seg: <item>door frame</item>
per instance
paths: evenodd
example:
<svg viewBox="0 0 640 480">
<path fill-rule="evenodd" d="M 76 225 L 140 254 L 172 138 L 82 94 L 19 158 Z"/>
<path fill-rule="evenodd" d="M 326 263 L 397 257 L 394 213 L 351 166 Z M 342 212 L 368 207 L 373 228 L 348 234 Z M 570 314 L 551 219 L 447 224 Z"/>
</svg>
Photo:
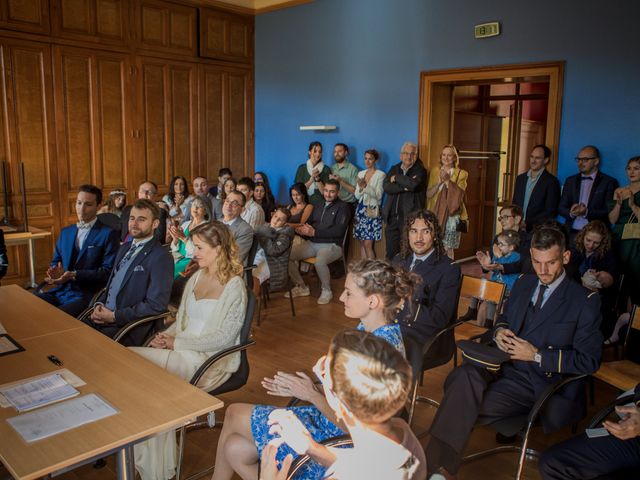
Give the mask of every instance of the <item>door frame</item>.
<svg viewBox="0 0 640 480">
<path fill-rule="evenodd" d="M 545 135 L 546 143 L 553 153 L 547 169 L 553 174 L 557 172 L 563 85 L 565 61 L 547 62 L 531 63 L 423 71 L 420 76 L 419 121 L 418 132 L 418 144 L 421 157 L 429 169 L 437 162 L 442 145 L 451 143 L 453 131 L 453 88 L 456 84 L 474 82 L 482 83 L 501 82 L 508 78 L 522 78 L 548 76 L 549 82 L 547 121 Z"/>
</svg>

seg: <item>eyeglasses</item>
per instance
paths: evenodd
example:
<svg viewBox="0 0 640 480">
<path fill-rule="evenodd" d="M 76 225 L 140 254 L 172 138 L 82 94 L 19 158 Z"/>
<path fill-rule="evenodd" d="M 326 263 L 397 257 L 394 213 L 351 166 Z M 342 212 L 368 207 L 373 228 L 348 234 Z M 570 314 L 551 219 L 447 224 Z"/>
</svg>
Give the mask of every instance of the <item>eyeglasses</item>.
<svg viewBox="0 0 640 480">
<path fill-rule="evenodd" d="M 157 192 L 154 190 L 147 190 L 141 189 L 139 192 L 142 194 L 153 196 L 155 196 Z"/>
<path fill-rule="evenodd" d="M 504 219 L 506 220 L 508 218 L 514 218 L 514 215 L 501 215 L 498 217 L 498 221 L 502 221 Z"/>
<path fill-rule="evenodd" d="M 403 155 L 416 156 L 417 154 L 417 152 L 413 152 L 401 151 L 400 154 Z"/>
<path fill-rule="evenodd" d="M 594 160 L 598 158 L 599 157 L 575 157 L 576 164 L 577 163 L 586 162 Z"/>
<path fill-rule="evenodd" d="M 228 205 L 234 208 L 235 208 L 241 205 L 240 204 L 238 201 L 233 201 L 225 200 L 224 203 L 226 205 Z"/>
</svg>

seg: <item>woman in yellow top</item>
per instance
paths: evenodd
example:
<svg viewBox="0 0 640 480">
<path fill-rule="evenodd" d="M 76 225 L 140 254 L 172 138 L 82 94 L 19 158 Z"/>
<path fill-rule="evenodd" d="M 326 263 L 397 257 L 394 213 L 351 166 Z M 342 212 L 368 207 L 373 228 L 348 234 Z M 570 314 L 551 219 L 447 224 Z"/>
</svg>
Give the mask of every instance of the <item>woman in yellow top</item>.
<svg viewBox="0 0 640 480">
<path fill-rule="evenodd" d="M 456 147 L 452 145 L 444 145 L 440 157 L 440 165 L 436 167 L 430 172 L 427 193 L 427 209 L 435 213 L 443 232 L 443 242 L 449 257 L 454 259 L 454 249 L 459 247 L 462 229 L 459 225 L 464 222 L 468 227 L 468 216 L 464 201 L 465 190 L 467 186 L 468 172 L 459 168 L 459 159 Z"/>
</svg>

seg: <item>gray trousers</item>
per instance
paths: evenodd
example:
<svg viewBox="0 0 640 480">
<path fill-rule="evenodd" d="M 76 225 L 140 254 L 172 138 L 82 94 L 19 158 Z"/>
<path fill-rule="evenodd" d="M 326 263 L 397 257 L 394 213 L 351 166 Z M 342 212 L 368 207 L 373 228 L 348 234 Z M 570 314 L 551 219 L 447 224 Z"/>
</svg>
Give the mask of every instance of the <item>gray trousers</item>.
<svg viewBox="0 0 640 480">
<path fill-rule="evenodd" d="M 330 279 L 329 264 L 341 258 L 343 254 L 341 246 L 331 243 L 314 243 L 308 240 L 303 240 L 299 243 L 294 244 L 290 254 L 288 268 L 290 277 L 296 285 L 303 285 L 304 283 L 299 271 L 299 261 L 311 257 L 316 257 L 315 268 L 323 289 L 331 290 Z"/>
</svg>

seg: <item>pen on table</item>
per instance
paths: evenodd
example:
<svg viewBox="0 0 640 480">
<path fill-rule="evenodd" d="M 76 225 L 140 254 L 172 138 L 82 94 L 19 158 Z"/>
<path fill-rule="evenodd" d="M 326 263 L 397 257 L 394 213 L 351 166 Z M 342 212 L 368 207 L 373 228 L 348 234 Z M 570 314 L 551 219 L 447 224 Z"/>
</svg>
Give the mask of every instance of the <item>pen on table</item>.
<svg viewBox="0 0 640 480">
<path fill-rule="evenodd" d="M 54 364 L 58 366 L 62 366 L 63 364 L 63 363 L 59 358 L 54 355 L 50 355 L 46 358 Z"/>
</svg>

